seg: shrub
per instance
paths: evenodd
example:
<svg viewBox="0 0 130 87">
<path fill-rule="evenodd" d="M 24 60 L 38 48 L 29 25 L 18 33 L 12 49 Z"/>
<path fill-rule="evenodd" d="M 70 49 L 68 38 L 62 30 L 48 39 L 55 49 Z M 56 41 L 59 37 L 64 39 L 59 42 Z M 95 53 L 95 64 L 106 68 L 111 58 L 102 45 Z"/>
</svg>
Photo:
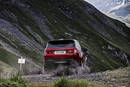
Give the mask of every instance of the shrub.
<svg viewBox="0 0 130 87">
<path fill-rule="evenodd" d="M 0 82 L 1 81 L 0 83 L 0 87 L 27 87 L 23 79 L 22 79 L 20 75 L 17 75 L 10 78 L 11 79 L 2 80 L 1 78 Z"/>
<path fill-rule="evenodd" d="M 63 78 L 61 79 L 54 84 L 54 87 L 88 87 L 88 86 L 87 82 L 83 81 L 84 82 L 80 81 L 72 81 L 65 79 L 67 78 Z"/>
<path fill-rule="evenodd" d="M 27 87 L 25 86 L 27 85 L 16 82 L 8 80 L 3 81 L 1 84 L 0 82 L 0 87 Z"/>
<path fill-rule="evenodd" d="M 88 87 L 88 86 L 87 82 L 83 81 L 83 82 L 74 81 L 76 82 L 72 82 L 72 87 Z"/>
<path fill-rule="evenodd" d="M 69 87 L 69 82 L 66 78 L 62 78 L 62 79 L 56 82 L 54 86 L 55 87 Z"/>
</svg>

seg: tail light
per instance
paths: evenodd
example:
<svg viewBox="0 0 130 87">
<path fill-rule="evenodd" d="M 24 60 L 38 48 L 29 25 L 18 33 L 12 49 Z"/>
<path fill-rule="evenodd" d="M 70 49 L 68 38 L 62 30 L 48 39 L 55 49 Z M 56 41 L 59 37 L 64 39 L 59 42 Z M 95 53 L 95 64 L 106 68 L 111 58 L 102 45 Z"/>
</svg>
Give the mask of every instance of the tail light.
<svg viewBox="0 0 130 87">
<path fill-rule="evenodd" d="M 71 50 L 67 50 L 66 53 L 78 53 L 78 50 L 74 49 L 69 49 Z"/>
<path fill-rule="evenodd" d="M 78 50 L 76 49 L 75 48 L 74 53 L 78 53 Z"/>
<path fill-rule="evenodd" d="M 76 49 L 75 51 L 74 49 L 74 53 L 78 54 L 79 56 L 80 54 L 79 50 Z"/>
<path fill-rule="evenodd" d="M 66 53 L 74 53 L 74 50 L 70 49 L 71 50 L 67 50 Z"/>
<path fill-rule="evenodd" d="M 55 52 L 52 50 L 45 52 L 48 54 L 53 54 Z"/>
<path fill-rule="evenodd" d="M 78 53 L 80 52 L 76 49 L 69 49 L 71 50 L 67 50 L 66 53 Z"/>
</svg>

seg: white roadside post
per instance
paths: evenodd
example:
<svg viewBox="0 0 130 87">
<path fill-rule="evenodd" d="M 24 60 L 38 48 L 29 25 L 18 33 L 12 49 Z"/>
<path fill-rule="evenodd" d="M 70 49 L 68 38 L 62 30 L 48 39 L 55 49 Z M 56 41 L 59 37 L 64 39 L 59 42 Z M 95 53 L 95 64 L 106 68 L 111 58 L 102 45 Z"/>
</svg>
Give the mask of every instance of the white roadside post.
<svg viewBox="0 0 130 87">
<path fill-rule="evenodd" d="M 18 59 L 18 64 L 20 64 L 20 68 L 19 72 L 22 73 L 22 65 L 25 64 L 25 58 L 22 57 Z"/>
</svg>

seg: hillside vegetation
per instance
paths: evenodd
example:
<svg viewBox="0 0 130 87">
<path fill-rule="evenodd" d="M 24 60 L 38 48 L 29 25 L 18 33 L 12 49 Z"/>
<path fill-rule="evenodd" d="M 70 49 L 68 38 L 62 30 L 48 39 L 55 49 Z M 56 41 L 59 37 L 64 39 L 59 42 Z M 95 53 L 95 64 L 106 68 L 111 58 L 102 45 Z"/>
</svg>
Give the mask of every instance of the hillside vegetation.
<svg viewBox="0 0 130 87">
<path fill-rule="evenodd" d="M 27 62 L 25 65 L 25 71 L 31 68 L 36 68 L 28 71 L 30 71 L 38 69 L 42 69 L 43 65 L 43 53 L 46 43 L 50 40 L 63 38 L 64 39 L 76 39 L 79 41 L 83 48 L 87 48 L 89 52 L 87 64 L 91 69 L 92 72 L 96 72 L 103 71 L 110 69 L 113 69 L 121 67 L 128 66 L 129 65 L 130 51 L 130 29 L 124 24 L 118 21 L 113 19 L 106 16 L 100 12 L 95 8 L 93 6 L 82 0 L 0 0 L 0 43 L 3 47 L 0 51 L 0 61 L 15 68 L 18 68 L 16 59 L 20 56 L 27 58 Z M 5 55 L 9 53 L 5 50 L 7 50 L 8 48 L 12 54 L 8 55 Z M 15 55 L 17 55 L 17 58 L 16 57 Z"/>
<path fill-rule="evenodd" d="M 17 69 L 15 67 L 17 66 L 18 68 L 17 60 L 17 56 L 16 56 L 13 54 L 12 54 L 4 49 L 0 46 L 0 79 L 2 77 L 7 78 L 12 74 L 15 72 L 17 72 Z M 9 76 L 8 77 L 8 75 L 9 75 Z"/>
</svg>

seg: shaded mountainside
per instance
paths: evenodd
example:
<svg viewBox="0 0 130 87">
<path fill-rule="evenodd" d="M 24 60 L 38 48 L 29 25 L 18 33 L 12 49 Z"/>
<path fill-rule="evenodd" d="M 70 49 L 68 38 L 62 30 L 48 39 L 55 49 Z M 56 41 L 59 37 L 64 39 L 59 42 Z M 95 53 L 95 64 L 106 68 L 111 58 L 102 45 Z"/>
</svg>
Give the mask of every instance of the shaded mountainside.
<svg viewBox="0 0 130 87">
<path fill-rule="evenodd" d="M 76 39 L 80 41 L 81 45 L 89 50 L 88 61 L 88 65 L 91 69 L 92 72 L 99 71 L 103 71 L 108 69 L 112 69 L 124 66 L 128 66 L 130 58 L 129 59 L 130 51 L 130 29 L 124 24 L 116 20 L 110 18 L 106 16 L 100 12 L 95 8 L 93 6 L 82 0 L 28 0 L 0 0 L 0 44 L 2 45 L 2 49 L 4 48 L 15 55 L 19 56 L 23 56 L 27 58 L 27 62 L 25 66 L 29 67 L 28 63 L 31 65 L 38 67 L 42 67 L 43 65 L 43 51 L 45 47 L 47 41 L 54 39 L 58 39 L 62 38 L 67 39 Z M 0 56 L 0 61 L 1 61 L 12 66 L 13 67 L 17 68 L 13 62 L 9 61 L 7 63 L 6 58 Z M 9 58 L 12 59 L 12 57 Z"/>
</svg>

